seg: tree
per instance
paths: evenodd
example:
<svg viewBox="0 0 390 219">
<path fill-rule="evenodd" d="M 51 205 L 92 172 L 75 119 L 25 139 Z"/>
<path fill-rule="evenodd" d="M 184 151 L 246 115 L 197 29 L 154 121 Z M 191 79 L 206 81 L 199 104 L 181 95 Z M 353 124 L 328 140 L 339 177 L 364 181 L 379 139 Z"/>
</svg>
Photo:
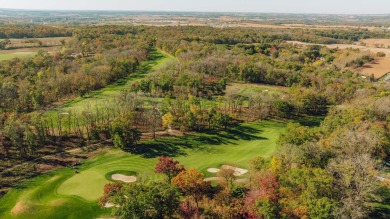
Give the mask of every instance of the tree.
<svg viewBox="0 0 390 219">
<path fill-rule="evenodd" d="M 103 207 L 108 202 L 110 198 L 116 195 L 120 192 L 123 187 L 123 183 L 119 182 L 114 182 L 116 183 L 110 183 L 105 185 L 104 188 L 104 192 L 103 196 L 99 198 L 99 205 Z"/>
<path fill-rule="evenodd" d="M 137 183 L 124 185 L 120 192 L 110 199 L 113 204 L 120 207 L 113 208 L 113 214 L 122 219 L 132 218 L 147 219 L 152 218 L 159 219 L 170 218 L 178 211 L 180 194 L 177 189 L 177 188 L 168 184 L 159 182 L 150 182 L 148 183 Z"/>
<path fill-rule="evenodd" d="M 245 203 L 246 209 L 250 215 L 254 218 L 277 218 L 277 215 L 279 208 L 278 200 L 279 198 L 278 190 L 280 185 L 277 175 L 269 171 L 262 171 L 257 173 L 253 182 L 251 190 L 248 193 L 245 198 Z"/>
<path fill-rule="evenodd" d="M 233 188 L 234 182 L 235 181 L 237 177 L 234 174 L 235 171 L 231 169 L 226 169 L 222 168 L 217 174 L 217 176 L 223 178 L 225 182 L 224 182 L 226 185 L 226 187 L 228 190 L 229 191 Z"/>
<path fill-rule="evenodd" d="M 287 118 L 291 117 L 291 114 L 294 110 L 294 106 L 288 102 L 287 101 L 277 100 L 274 104 L 274 106 L 276 110 L 276 115 L 283 118 Z"/>
<path fill-rule="evenodd" d="M 171 124 L 172 124 L 174 119 L 172 114 L 169 112 L 165 114 L 162 118 L 162 126 L 166 128 L 167 128 L 168 132 L 171 128 Z"/>
<path fill-rule="evenodd" d="M 259 171 L 265 169 L 266 165 L 267 167 L 266 160 L 264 158 L 259 156 L 260 157 L 257 157 L 251 160 L 249 163 L 250 170 L 255 171 Z"/>
<path fill-rule="evenodd" d="M 310 115 L 321 115 L 326 114 L 327 110 L 328 101 L 326 97 L 320 94 L 309 94 L 303 97 L 303 108 L 304 112 Z"/>
<path fill-rule="evenodd" d="M 161 120 L 161 115 L 160 113 L 156 102 L 152 102 L 152 108 L 149 110 L 147 112 L 145 116 L 146 116 L 146 120 L 151 129 L 153 135 L 153 139 L 157 138 L 156 137 L 156 130 L 159 126 L 160 127 L 162 121 Z"/>
<path fill-rule="evenodd" d="M 376 169 L 376 162 L 367 154 L 359 154 L 348 158 L 342 158 L 340 157 L 335 159 L 329 164 L 327 168 L 330 173 L 335 176 L 335 182 L 334 187 L 335 189 L 334 194 L 339 201 L 334 213 L 337 218 L 345 219 L 350 218 L 366 218 L 371 209 L 366 205 L 370 200 L 371 196 L 375 190 L 377 181 L 376 177 L 378 173 Z"/>
<path fill-rule="evenodd" d="M 292 169 L 281 176 L 280 178 L 281 186 L 280 184 L 279 194 L 282 210 L 289 218 L 294 217 L 299 217 L 299 218 L 311 216 L 310 218 L 329 218 L 333 212 L 334 200 L 331 199 L 334 193 L 333 186 L 333 177 L 326 170 L 318 168 L 295 168 L 297 169 Z M 325 208 L 320 210 L 321 206 Z"/>
<path fill-rule="evenodd" d="M 199 209 L 199 201 L 202 199 L 206 192 L 210 187 L 210 183 L 205 181 L 204 180 L 204 175 L 196 170 L 197 169 L 190 169 L 181 172 L 177 176 L 172 179 L 172 183 L 180 188 L 181 191 L 185 194 L 191 196 L 194 200 L 197 208 Z"/>
<path fill-rule="evenodd" d="M 141 133 L 138 129 L 134 128 L 131 128 L 128 122 L 124 122 L 124 121 L 119 120 L 115 122 L 114 122 L 111 127 L 111 137 L 112 135 L 114 145 L 119 148 L 123 150 L 134 150 L 137 145 L 137 143 L 140 139 L 141 137 Z"/>
<path fill-rule="evenodd" d="M 163 156 L 159 158 L 155 168 L 155 172 L 158 173 L 165 174 L 167 177 L 168 182 L 171 183 L 172 178 L 176 176 L 181 172 L 185 170 L 183 165 L 179 165 L 179 163 L 178 161 L 174 161 L 172 158 Z"/>
<path fill-rule="evenodd" d="M 302 145 L 306 143 L 318 140 L 318 137 L 314 131 L 308 127 L 300 125 L 299 123 L 288 123 L 286 128 L 286 132 L 282 133 L 279 140 L 280 144 L 289 144 L 298 145 L 296 146 Z"/>
</svg>

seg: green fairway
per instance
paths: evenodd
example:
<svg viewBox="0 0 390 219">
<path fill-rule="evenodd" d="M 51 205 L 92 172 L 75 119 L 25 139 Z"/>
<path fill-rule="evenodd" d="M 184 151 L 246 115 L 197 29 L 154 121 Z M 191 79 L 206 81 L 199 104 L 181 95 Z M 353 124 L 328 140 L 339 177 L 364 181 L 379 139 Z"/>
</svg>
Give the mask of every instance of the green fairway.
<svg viewBox="0 0 390 219">
<path fill-rule="evenodd" d="M 186 168 L 196 168 L 208 176 L 214 176 L 214 174 L 206 172 L 207 168 L 213 167 L 217 168 L 224 164 L 228 164 L 244 168 L 248 167 L 248 161 L 258 156 L 269 158 L 275 151 L 279 134 L 284 130 L 286 124 L 270 121 L 243 124 L 225 132 L 187 135 L 182 137 L 171 137 L 163 138 L 152 141 L 141 142 L 139 149 L 133 154 L 126 153 L 116 149 L 111 150 L 89 160 L 81 166 L 78 174 L 69 168 L 63 168 L 46 175 L 31 180 L 18 188 L 12 190 L 0 200 L 0 218 L 92 218 L 101 217 L 108 214 L 109 210 L 97 207 L 97 200 L 103 193 L 103 185 L 110 182 L 107 176 L 113 173 L 127 173 L 121 171 L 132 171 L 128 173 L 136 173 L 137 180 L 147 179 L 151 180 L 162 179 L 161 175 L 154 174 L 154 167 L 157 161 L 157 157 L 163 155 L 175 156 Z"/>
<path fill-rule="evenodd" d="M 147 74 L 156 70 L 157 70 L 167 63 L 174 60 L 174 57 L 170 56 L 162 51 L 158 50 L 152 52 L 150 60 L 143 62 L 136 73 L 131 74 L 127 77 L 119 80 L 115 83 L 108 86 L 102 89 L 88 93 L 85 97 L 79 97 L 72 100 L 64 104 L 60 107 L 50 112 L 53 113 L 60 111 L 66 111 L 81 112 L 87 108 L 94 109 L 95 106 L 102 106 L 115 104 L 114 102 L 116 97 L 120 95 L 121 91 L 129 89 L 133 83 L 142 79 Z"/>
<path fill-rule="evenodd" d="M 14 58 L 19 58 L 32 57 L 36 54 L 34 53 L 27 53 L 25 54 L 0 54 L 0 61 L 13 59 Z"/>
</svg>

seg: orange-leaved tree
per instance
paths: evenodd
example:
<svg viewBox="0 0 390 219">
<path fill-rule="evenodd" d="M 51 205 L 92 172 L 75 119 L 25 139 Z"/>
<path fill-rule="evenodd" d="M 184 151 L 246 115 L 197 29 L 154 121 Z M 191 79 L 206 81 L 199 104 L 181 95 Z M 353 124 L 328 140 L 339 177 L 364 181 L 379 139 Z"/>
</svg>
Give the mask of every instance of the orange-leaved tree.
<svg viewBox="0 0 390 219">
<path fill-rule="evenodd" d="M 197 208 L 199 208 L 199 202 L 210 188 L 210 183 L 205 181 L 204 180 L 204 175 L 196 170 L 197 169 L 190 169 L 180 172 L 174 179 L 173 177 L 172 183 L 180 188 L 183 193 L 189 196 L 191 196 L 194 200 Z"/>
</svg>

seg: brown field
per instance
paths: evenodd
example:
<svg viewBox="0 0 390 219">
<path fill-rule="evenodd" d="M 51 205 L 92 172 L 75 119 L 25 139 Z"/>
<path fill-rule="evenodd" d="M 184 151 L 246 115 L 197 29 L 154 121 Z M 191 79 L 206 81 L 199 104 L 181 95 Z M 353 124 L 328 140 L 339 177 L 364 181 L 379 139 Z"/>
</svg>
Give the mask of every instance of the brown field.
<svg viewBox="0 0 390 219">
<path fill-rule="evenodd" d="M 43 43 L 42 44 L 42 45 L 47 47 L 56 46 L 60 46 L 61 44 L 61 40 L 63 40 L 68 41 L 72 39 L 72 37 L 53 37 L 51 38 L 33 38 L 15 39 L 10 39 L 11 42 L 12 43 L 7 46 L 10 47 L 15 47 L 19 48 L 28 47 L 39 47 L 38 43 L 32 43 L 26 41 L 30 40 L 37 40 Z"/>
<path fill-rule="evenodd" d="M 373 74 L 375 78 L 380 78 L 390 72 L 390 57 L 386 57 L 382 58 L 376 58 L 373 62 L 365 64 L 362 68 L 360 68 L 356 69 L 356 71 L 363 75 L 368 76 L 372 75 Z"/>
<path fill-rule="evenodd" d="M 16 58 L 32 57 L 40 50 L 44 50 L 52 54 L 61 50 L 61 41 L 63 40 L 68 41 L 72 39 L 72 37 L 54 37 L 50 38 L 34 38 L 14 39 L 10 39 L 11 43 L 7 46 L 8 50 L 0 50 L 0 61 Z M 36 42 L 27 42 L 30 40 L 38 40 L 42 43 L 40 44 Z"/>
<path fill-rule="evenodd" d="M 61 50 L 61 46 L 52 46 L 50 47 L 40 47 L 28 48 L 24 48 L 9 50 L 0 50 L 0 61 L 9 60 L 15 58 L 21 58 L 32 57 L 40 50 L 44 50 L 52 54 L 60 51 Z"/>
<path fill-rule="evenodd" d="M 317 44 L 318 45 L 325 46 L 329 48 L 333 48 L 346 49 L 348 48 L 359 49 L 364 52 L 365 51 L 369 51 L 375 56 L 377 52 L 382 52 L 386 54 L 386 57 L 382 58 L 376 58 L 373 62 L 365 64 L 362 68 L 354 69 L 359 73 L 366 76 L 370 76 L 373 74 L 375 78 L 380 78 L 390 72 L 390 49 L 386 48 L 375 48 L 375 44 L 388 42 L 390 46 L 390 40 L 386 39 L 369 39 L 362 41 L 368 44 L 365 46 L 349 44 L 328 44 L 330 45 L 322 44 Z M 297 41 L 288 41 L 288 43 L 292 43 L 295 45 L 301 45 L 305 46 L 310 45 L 316 45 L 316 44 L 299 42 Z"/>
<path fill-rule="evenodd" d="M 390 44 L 390 39 L 364 39 L 366 40 L 362 40 L 359 42 L 365 43 L 367 47 L 378 48 L 389 48 Z"/>
<path fill-rule="evenodd" d="M 254 23 L 246 22 L 244 23 L 239 23 L 229 24 L 229 27 L 243 27 L 262 28 L 283 29 L 291 29 L 289 28 L 296 29 L 347 29 L 345 28 L 352 29 L 361 28 L 365 29 L 374 30 L 375 28 L 376 27 L 360 26 L 348 26 L 328 25 L 330 26 L 322 25 L 315 25 L 295 24 L 282 24 L 280 25 L 270 24 Z"/>
<path fill-rule="evenodd" d="M 53 46 L 49 47 L 44 47 L 26 48 L 15 49 L 7 50 L 0 50 L 0 54 L 30 54 L 35 53 L 39 50 L 44 50 L 49 52 L 50 53 L 54 53 L 58 51 L 60 51 L 61 47 L 59 46 Z"/>
</svg>

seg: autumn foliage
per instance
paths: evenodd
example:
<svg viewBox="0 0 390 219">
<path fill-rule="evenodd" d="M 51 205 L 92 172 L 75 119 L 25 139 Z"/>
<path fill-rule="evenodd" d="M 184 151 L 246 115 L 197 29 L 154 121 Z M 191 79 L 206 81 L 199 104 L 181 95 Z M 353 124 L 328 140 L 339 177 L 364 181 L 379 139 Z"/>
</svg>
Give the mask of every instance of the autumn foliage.
<svg viewBox="0 0 390 219">
<path fill-rule="evenodd" d="M 180 188 L 181 191 L 185 194 L 191 196 L 194 200 L 198 208 L 198 201 L 200 201 L 206 192 L 210 187 L 210 183 L 205 181 L 204 180 L 204 175 L 196 170 L 197 169 L 190 169 L 180 172 L 174 179 L 173 177 L 172 183 Z"/>
<path fill-rule="evenodd" d="M 172 178 L 176 176 L 181 172 L 185 170 L 184 166 L 179 164 L 179 162 L 172 159 L 172 158 L 163 156 L 161 157 L 160 157 L 156 165 L 155 169 L 155 173 L 159 173 L 164 174 L 167 176 L 168 180 L 168 182 L 171 182 Z"/>
<path fill-rule="evenodd" d="M 123 185 L 122 183 L 118 182 L 114 183 L 110 183 L 105 185 L 104 188 L 104 193 L 102 197 L 100 197 L 99 201 L 99 205 L 102 206 L 103 206 L 108 202 L 110 197 L 114 196 L 116 194 L 122 189 Z"/>
</svg>

